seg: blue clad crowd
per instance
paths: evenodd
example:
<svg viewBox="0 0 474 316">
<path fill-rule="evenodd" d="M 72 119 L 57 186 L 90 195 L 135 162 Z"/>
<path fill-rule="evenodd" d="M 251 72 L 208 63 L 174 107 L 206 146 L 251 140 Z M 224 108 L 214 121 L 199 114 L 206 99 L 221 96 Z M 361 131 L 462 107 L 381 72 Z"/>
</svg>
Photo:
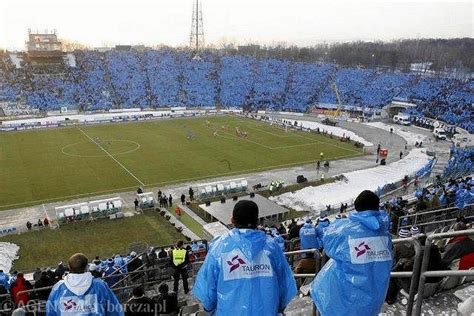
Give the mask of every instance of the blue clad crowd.
<svg viewBox="0 0 474 316">
<path fill-rule="evenodd" d="M 6 55 L 0 57 L 0 101 L 17 102 L 24 99 L 30 106 L 44 110 L 56 110 L 63 106 L 76 106 L 92 110 L 109 109 L 114 105 L 124 107 L 209 106 L 219 105 L 237 107 L 245 106 L 278 110 L 305 111 L 311 106 L 317 104 L 338 103 L 333 87 L 336 82 L 343 105 L 367 108 L 380 108 L 395 98 L 410 101 L 418 105 L 408 112 L 420 117 L 425 116 L 438 119 L 474 132 L 474 124 L 471 118 L 474 99 L 474 80 L 465 82 L 446 78 L 433 78 L 404 73 L 354 68 L 346 68 L 327 63 L 306 63 L 275 59 L 261 59 L 245 56 L 221 56 L 211 53 L 205 53 L 199 58 L 193 58 L 189 52 L 164 48 L 157 50 L 135 51 L 110 50 L 106 52 L 86 51 L 75 52 L 76 67 L 66 68 L 59 74 L 49 75 L 45 71 L 41 76 L 31 73 L 28 67 L 16 70 Z"/>
</svg>

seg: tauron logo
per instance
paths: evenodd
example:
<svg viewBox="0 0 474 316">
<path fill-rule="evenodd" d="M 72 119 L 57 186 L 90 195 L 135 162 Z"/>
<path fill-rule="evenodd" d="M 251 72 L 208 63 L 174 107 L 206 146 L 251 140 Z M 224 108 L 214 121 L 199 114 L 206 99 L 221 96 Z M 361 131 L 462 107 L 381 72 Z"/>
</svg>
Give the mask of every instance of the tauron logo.
<svg viewBox="0 0 474 316">
<path fill-rule="evenodd" d="M 69 300 L 65 303 L 64 304 L 65 310 L 67 311 L 71 309 L 77 305 L 71 298 L 70 300 Z"/>
<path fill-rule="evenodd" d="M 358 245 L 359 246 L 354 247 L 357 253 L 357 257 L 358 257 L 365 254 L 367 251 L 371 249 L 365 242 L 363 242 Z"/>
<path fill-rule="evenodd" d="M 230 267 L 230 271 L 228 272 L 231 272 L 235 270 L 241 266 L 239 265 L 246 264 L 244 260 L 242 259 L 237 255 L 230 260 L 232 261 L 227 261 L 227 263 Z"/>
</svg>

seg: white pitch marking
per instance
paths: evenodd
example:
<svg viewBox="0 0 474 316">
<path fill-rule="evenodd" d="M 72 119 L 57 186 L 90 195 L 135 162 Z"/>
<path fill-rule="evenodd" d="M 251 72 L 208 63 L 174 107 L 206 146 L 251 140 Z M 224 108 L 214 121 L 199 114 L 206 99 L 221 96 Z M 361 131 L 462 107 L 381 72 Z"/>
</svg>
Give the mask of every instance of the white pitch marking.
<svg viewBox="0 0 474 316">
<path fill-rule="evenodd" d="M 145 186 L 146 185 L 129 170 L 112 155 L 98 143 L 94 140 L 85 132 L 79 127 L 77 127 L 87 138 L 95 144 L 102 150 L 113 160 L 121 167 L 130 175 L 135 179 L 143 186 Z"/>
</svg>

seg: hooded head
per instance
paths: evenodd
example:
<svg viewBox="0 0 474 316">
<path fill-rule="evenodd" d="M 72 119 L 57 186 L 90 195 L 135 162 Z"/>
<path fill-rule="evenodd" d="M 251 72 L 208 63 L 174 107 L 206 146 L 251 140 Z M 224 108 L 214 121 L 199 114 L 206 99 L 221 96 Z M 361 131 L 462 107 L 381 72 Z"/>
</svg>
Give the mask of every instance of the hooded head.
<svg viewBox="0 0 474 316">
<path fill-rule="evenodd" d="M 232 217 L 232 222 L 236 228 L 249 229 L 255 229 L 258 224 L 258 218 L 259 210 L 257 205 L 255 202 L 248 200 L 241 200 L 235 204 Z"/>
<path fill-rule="evenodd" d="M 70 273 L 64 278 L 64 283 L 68 289 L 76 295 L 80 296 L 87 292 L 90 287 L 92 283 L 93 277 L 90 272 L 86 272 L 88 264 L 87 257 L 81 253 L 77 253 L 70 257 L 68 262 Z"/>
<path fill-rule="evenodd" d="M 379 210 L 380 200 L 379 198 L 376 194 L 371 191 L 367 190 L 363 191 L 362 191 L 356 199 L 354 203 L 355 208 L 357 212 L 370 211 L 377 211 Z"/>
<path fill-rule="evenodd" d="M 89 265 L 89 271 L 90 271 L 92 272 L 97 270 L 97 265 L 93 263 Z"/>
<path fill-rule="evenodd" d="M 69 258 L 68 265 L 69 265 L 70 273 L 77 274 L 83 273 L 87 271 L 86 270 L 88 265 L 88 260 L 86 256 L 81 253 L 77 253 L 75 254 Z"/>
<path fill-rule="evenodd" d="M 399 230 L 398 235 L 401 238 L 406 238 L 410 237 L 410 231 L 407 229 L 403 228 Z"/>
<path fill-rule="evenodd" d="M 416 226 L 412 226 L 410 229 L 410 232 L 411 236 L 415 236 L 419 234 L 420 233 L 420 229 Z"/>
</svg>

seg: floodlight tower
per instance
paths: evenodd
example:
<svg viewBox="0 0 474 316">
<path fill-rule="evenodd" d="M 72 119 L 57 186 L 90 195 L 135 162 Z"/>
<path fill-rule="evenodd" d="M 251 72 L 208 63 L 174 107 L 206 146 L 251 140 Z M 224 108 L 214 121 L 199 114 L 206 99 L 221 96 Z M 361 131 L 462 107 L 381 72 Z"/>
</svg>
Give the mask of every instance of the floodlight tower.
<svg viewBox="0 0 474 316">
<path fill-rule="evenodd" d="M 202 1 L 197 0 L 193 0 L 192 26 L 191 27 L 190 42 L 189 46 L 194 52 L 194 58 L 199 58 L 199 50 L 204 47 L 204 31 L 203 27 L 202 8 Z"/>
</svg>

